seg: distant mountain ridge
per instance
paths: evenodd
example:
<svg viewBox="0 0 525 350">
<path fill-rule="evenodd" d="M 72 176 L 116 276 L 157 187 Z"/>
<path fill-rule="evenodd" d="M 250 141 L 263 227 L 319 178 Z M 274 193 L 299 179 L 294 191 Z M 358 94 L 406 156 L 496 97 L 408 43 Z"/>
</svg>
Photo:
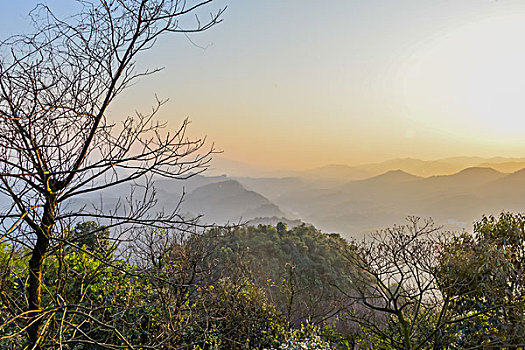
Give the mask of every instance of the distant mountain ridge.
<svg viewBox="0 0 525 350">
<path fill-rule="evenodd" d="M 308 170 L 298 174 L 299 177 L 314 178 L 357 180 L 379 175 L 389 171 L 398 169 L 417 176 L 426 177 L 440 175 L 450 175 L 471 167 L 479 167 L 492 168 L 497 171 L 510 173 L 525 168 L 525 158 L 513 158 L 495 157 L 491 158 L 471 157 L 453 157 L 429 161 L 412 158 L 404 158 L 394 159 L 382 162 L 352 166 L 339 164 L 340 165 L 329 165 Z"/>
<path fill-rule="evenodd" d="M 525 157 L 473 157 L 466 156 L 442 158 L 433 160 L 425 160 L 409 157 L 392 159 L 380 162 L 368 163 L 356 165 L 336 164 L 331 164 L 301 171 L 271 170 L 260 166 L 226 158 L 222 154 L 214 156 L 206 175 L 211 176 L 225 175 L 229 177 L 260 178 L 279 178 L 290 177 L 295 178 L 331 180 L 335 181 L 364 179 L 384 173 L 388 171 L 398 169 L 414 175 L 425 177 L 437 175 L 450 175 L 470 167 L 489 167 L 501 172 L 510 173 L 525 168 Z"/>
<path fill-rule="evenodd" d="M 362 180 L 357 180 L 356 182 L 360 181 L 370 183 L 377 183 L 386 182 L 397 183 L 410 181 L 414 181 L 423 178 L 420 176 L 414 175 L 402 170 L 397 169 L 395 170 L 390 170 L 384 173 Z"/>
<path fill-rule="evenodd" d="M 293 213 L 302 219 L 326 231 L 340 232 L 345 235 L 352 235 L 389 226 L 401 222 L 407 215 L 416 215 L 424 217 L 433 217 L 440 224 L 444 224 L 447 228 L 455 230 L 470 226 L 474 220 L 479 219 L 484 214 L 496 214 L 504 210 L 525 211 L 525 169 L 509 174 L 503 173 L 489 167 L 468 167 L 449 175 L 439 175 L 424 177 L 414 175 L 402 170 L 391 170 L 369 178 L 336 184 L 329 180 L 322 186 L 323 180 L 304 182 L 306 188 L 301 191 L 294 189 L 287 192 L 281 191 L 278 197 L 266 192 L 264 187 L 253 187 L 282 208 Z M 271 179 L 266 179 L 266 187 L 270 186 Z"/>
<path fill-rule="evenodd" d="M 304 177 L 241 177 L 196 175 L 187 180 L 158 179 L 156 185 L 158 209 L 171 210 L 183 199 L 179 212 L 188 218 L 202 215 L 201 222 L 209 224 L 219 224 L 245 222 L 266 223 L 281 220 L 291 223 L 308 222 L 326 232 L 338 232 L 348 237 L 390 226 L 403 221 L 406 216 L 411 215 L 434 218 L 438 224 L 444 224 L 446 229 L 456 230 L 468 227 L 484 214 L 496 214 L 505 210 L 517 212 L 525 212 L 525 169 L 509 173 L 485 166 L 463 167 L 459 164 L 482 162 L 487 163 L 485 158 L 450 158 L 448 163 L 460 169 L 452 173 L 425 176 L 409 172 L 406 168 L 421 170 L 422 161 L 411 159 L 376 164 L 367 168 L 376 171 L 389 164 L 396 168 L 358 179 L 344 177 L 335 179 L 327 177 L 313 177 L 311 172 Z M 106 205 L 116 203 L 121 194 L 128 190 L 122 186 L 91 197 L 87 196 L 81 197 L 72 209 L 94 202 L 102 202 Z M 487 161 L 498 162 L 505 168 L 509 167 L 508 158 L 493 158 Z M 345 172 L 346 166 L 327 169 Z M 519 159 L 513 159 L 510 163 L 514 166 L 521 164 Z M 363 169 L 359 176 L 363 176 Z"/>
</svg>

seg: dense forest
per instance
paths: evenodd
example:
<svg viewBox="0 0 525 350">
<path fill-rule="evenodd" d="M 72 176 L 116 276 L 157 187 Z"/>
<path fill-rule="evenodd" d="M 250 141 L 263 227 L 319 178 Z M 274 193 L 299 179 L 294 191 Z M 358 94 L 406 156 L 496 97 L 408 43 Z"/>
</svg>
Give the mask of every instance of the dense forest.
<svg viewBox="0 0 525 350">
<path fill-rule="evenodd" d="M 93 222 L 80 223 L 65 233 L 73 245 L 57 246 L 47 258 L 42 290 L 43 315 L 41 348 L 100 349 L 107 348 L 274 349 L 411 349 L 520 348 L 524 341 L 524 270 L 525 216 L 504 213 L 499 217 L 484 217 L 475 225 L 473 234 L 454 234 L 441 232 L 429 221 L 409 217 L 406 224 L 381 231 L 362 241 L 347 242 L 337 234 L 326 234 L 304 224 L 289 230 L 283 222 L 275 226 L 212 228 L 200 234 L 182 234 L 152 229 L 138 233 L 125 245 L 117 246 L 112 242 L 110 230 Z M 23 349 L 26 322 L 23 311 L 26 301 L 28 250 L 3 243 L 0 247 L 0 348 Z"/>
</svg>

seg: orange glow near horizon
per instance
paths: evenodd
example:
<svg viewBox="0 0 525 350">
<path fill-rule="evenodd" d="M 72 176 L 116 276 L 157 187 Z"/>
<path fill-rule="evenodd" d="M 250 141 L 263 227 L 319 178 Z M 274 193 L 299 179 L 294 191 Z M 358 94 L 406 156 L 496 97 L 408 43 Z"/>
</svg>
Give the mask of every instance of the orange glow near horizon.
<svg viewBox="0 0 525 350">
<path fill-rule="evenodd" d="M 143 66 L 166 66 L 165 72 L 143 80 L 124 95 L 112 110 L 115 116 L 137 110 L 147 110 L 155 92 L 171 99 L 158 116 L 175 129 L 184 117 L 191 118 L 190 134 L 196 136 L 206 135 L 223 153 L 223 157 L 269 169 L 306 169 L 328 164 L 362 164 L 396 158 L 410 157 L 430 160 L 452 156 L 494 156 L 525 157 L 525 43 L 520 37 L 525 31 L 525 3 L 514 0 L 484 3 L 478 1 L 388 2 L 379 0 L 365 3 L 354 1 L 332 4 L 314 12 L 312 7 L 274 1 L 270 4 L 242 3 L 231 4 L 223 24 L 191 39 L 207 49 L 199 49 L 183 38 L 161 42 L 157 50 L 143 58 Z"/>
</svg>

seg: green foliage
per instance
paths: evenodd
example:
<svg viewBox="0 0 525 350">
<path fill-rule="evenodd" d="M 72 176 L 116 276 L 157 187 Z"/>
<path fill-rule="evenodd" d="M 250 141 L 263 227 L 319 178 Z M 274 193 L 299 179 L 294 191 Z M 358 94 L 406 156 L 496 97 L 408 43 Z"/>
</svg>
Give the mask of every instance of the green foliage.
<svg viewBox="0 0 525 350">
<path fill-rule="evenodd" d="M 275 347 L 286 338 L 287 323 L 284 317 L 267 298 L 265 292 L 248 280 L 225 278 L 215 279 L 199 264 L 209 248 L 204 241 L 194 237 L 182 243 L 171 242 L 166 249 L 159 250 L 155 264 L 147 266 L 137 265 L 117 250 L 109 249 L 109 234 L 106 229 L 90 222 L 76 227 L 66 234 L 78 235 L 73 246 L 58 246 L 44 260 L 44 274 L 42 278 L 42 305 L 45 305 L 41 342 L 42 348 L 87 349 L 105 349 L 109 343 L 112 347 L 139 348 L 161 343 L 163 349 L 193 348 L 198 349 L 259 349 Z M 23 251 L 17 251 L 11 246 L 4 244 L 0 246 L 0 292 L 0 337 L 8 337 L 0 340 L 0 348 L 15 349 L 24 347 L 23 329 L 26 323 L 25 318 L 13 319 L 13 315 L 26 307 L 23 291 L 26 286 L 27 262 Z M 167 237 L 168 232 L 156 232 L 153 236 L 155 244 Z M 103 233 L 95 239 L 87 235 L 93 232 Z"/>
<path fill-rule="evenodd" d="M 284 338 L 285 326 L 284 318 L 266 298 L 263 291 L 248 281 L 243 281 L 235 283 L 228 279 L 223 279 L 212 285 L 204 287 L 195 304 L 196 315 L 191 316 L 194 320 L 185 331 L 183 342 L 204 349 L 261 349 L 275 346 L 280 340 Z"/>
<path fill-rule="evenodd" d="M 236 228 L 229 231 L 213 230 L 208 232 L 206 238 L 210 239 L 214 248 L 207 261 L 215 263 L 216 273 L 222 276 L 236 276 L 249 279 L 265 291 L 267 296 L 288 319 L 291 324 L 298 326 L 310 318 L 314 324 L 327 318 L 327 315 L 336 315 L 338 309 L 342 307 L 344 296 L 336 286 L 345 289 L 351 286 L 349 265 L 342 255 L 349 243 L 336 234 L 327 235 L 310 226 L 300 225 L 288 231 L 285 224 L 278 224 L 277 227 L 262 225 L 255 227 L 246 227 Z"/>
<path fill-rule="evenodd" d="M 110 253 L 102 247 L 110 247 L 108 240 L 109 235 L 108 230 L 93 223 L 87 223 L 76 226 L 71 232 L 80 236 L 74 247 L 58 245 L 44 260 L 44 273 L 42 277 L 42 284 L 43 326 L 40 344 L 44 348 L 54 348 L 61 344 L 64 349 L 102 349 L 107 347 L 101 344 L 112 344 L 118 346 L 127 346 L 131 344 L 142 344 L 157 331 L 159 321 L 155 319 L 155 311 L 147 292 L 147 282 L 128 261 L 126 257 L 118 255 L 117 252 Z M 0 248 L 1 281 L 0 316 L 0 335 L 11 337 L 0 340 L 0 348 L 23 348 L 26 322 L 23 312 L 27 307 L 23 292 L 27 285 L 27 252 L 23 249 L 17 249 L 4 243 Z M 102 234 L 95 239 L 86 236 L 93 230 Z"/>
<path fill-rule="evenodd" d="M 326 350 L 334 349 L 329 342 L 324 340 L 322 334 L 322 330 L 318 326 L 314 325 L 307 321 L 306 323 L 301 324 L 300 328 L 291 330 L 286 334 L 286 341 L 280 344 L 278 350 L 303 350 L 305 349 Z"/>
<path fill-rule="evenodd" d="M 523 278 L 525 274 L 525 216 L 517 214 L 503 213 L 497 218 L 492 216 L 483 218 L 474 225 L 474 235 L 463 234 L 448 244 L 441 260 L 439 275 L 444 295 L 450 304 L 450 310 L 456 321 L 449 327 L 448 332 L 453 335 L 453 343 L 456 348 L 479 346 L 486 348 L 512 348 L 525 345 L 525 282 Z"/>
<path fill-rule="evenodd" d="M 112 252 L 115 248 L 110 239 L 110 232 L 107 227 L 98 225 L 96 222 L 90 221 L 78 223 L 73 229 L 66 233 L 69 244 L 79 247 L 84 247 L 88 249 L 92 252 L 94 252 L 101 256 Z"/>
<path fill-rule="evenodd" d="M 354 349 L 388 349 L 407 348 L 404 334 L 409 334 L 411 344 L 422 349 L 502 348 L 515 349 L 524 344 L 525 324 L 525 247 L 525 216 L 504 213 L 499 218 L 485 217 L 476 224 L 474 234 L 462 234 L 440 245 L 435 240 L 427 241 L 424 236 L 427 231 L 408 233 L 395 227 L 367 245 L 350 244 L 336 234 L 324 234 L 306 225 L 287 230 L 286 225 L 216 229 L 174 241 L 167 231 L 150 231 L 149 243 L 134 251 L 133 260 L 112 245 L 109 230 L 90 221 L 64 233 L 74 241 L 73 245 L 56 245 L 44 262 L 42 298 L 43 309 L 42 348 L 104 349 L 107 345 L 139 348 L 161 343 L 160 349 Z M 19 349 L 25 346 L 23 330 L 28 321 L 19 315 L 27 307 L 23 292 L 27 285 L 27 251 L 2 242 L 0 246 L 0 349 Z"/>
<path fill-rule="evenodd" d="M 25 301 L 23 295 L 24 287 L 25 267 L 28 259 L 21 256 L 21 252 L 10 245 L 5 243 L 0 243 L 0 335 L 4 335 L 8 339 L 0 339 L 0 349 L 18 349 L 23 347 L 24 340 L 17 332 L 23 325 L 22 320 L 16 317 L 21 310 L 21 306 Z"/>
</svg>

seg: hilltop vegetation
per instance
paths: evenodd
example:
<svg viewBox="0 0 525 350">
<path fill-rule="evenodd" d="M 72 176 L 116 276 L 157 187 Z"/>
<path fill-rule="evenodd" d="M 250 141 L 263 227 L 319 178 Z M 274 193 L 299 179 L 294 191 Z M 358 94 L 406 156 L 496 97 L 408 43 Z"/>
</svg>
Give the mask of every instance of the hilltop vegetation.
<svg viewBox="0 0 525 350">
<path fill-rule="evenodd" d="M 525 217 L 506 213 L 498 217 L 485 217 L 476 224 L 473 235 L 447 236 L 428 222 L 413 218 L 406 224 L 381 231 L 364 241 L 348 242 L 337 234 L 325 234 L 311 226 L 302 225 L 289 229 L 285 225 L 210 229 L 201 235 L 177 236 L 165 231 L 148 231 L 137 234 L 125 250 L 112 244 L 109 230 L 88 221 L 67 233 L 74 245 L 55 250 L 48 256 L 43 280 L 44 330 L 41 343 L 43 348 L 54 348 L 60 344 L 67 349 L 130 347 L 139 348 L 159 343 L 160 348 L 221 349 L 291 349 L 299 345 L 311 349 L 458 349 L 476 347 L 513 349 L 524 344 L 525 310 L 523 276 Z M 15 349 L 23 346 L 24 317 L 15 317 L 25 303 L 23 291 L 26 285 L 27 250 L 3 243 L 0 247 L 0 334 L 0 348 Z"/>
</svg>

